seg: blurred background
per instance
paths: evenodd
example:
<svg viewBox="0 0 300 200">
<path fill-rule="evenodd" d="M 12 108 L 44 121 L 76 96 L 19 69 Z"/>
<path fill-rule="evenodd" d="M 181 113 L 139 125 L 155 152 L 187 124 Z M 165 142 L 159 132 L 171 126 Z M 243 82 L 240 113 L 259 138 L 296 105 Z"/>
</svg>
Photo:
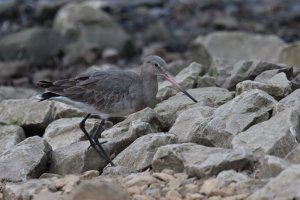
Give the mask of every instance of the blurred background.
<svg viewBox="0 0 300 200">
<path fill-rule="evenodd" d="M 300 0 L 294 0 L 85 0 L 0 0 L 0 86 L 35 87 L 35 83 L 40 80 L 53 80 L 71 77 L 88 69 L 119 69 L 136 68 L 141 62 L 141 58 L 150 54 L 156 54 L 161 56 L 169 62 L 171 71 L 174 75 L 191 62 L 196 61 L 208 67 L 212 64 L 215 54 L 219 57 L 227 53 L 227 57 L 235 59 L 258 59 L 270 62 L 278 62 L 278 46 L 283 47 L 300 39 Z M 253 56 L 254 52 L 251 40 L 245 39 L 250 36 L 243 32 L 255 33 L 249 37 L 261 37 L 261 35 L 271 35 L 264 39 L 268 43 L 257 41 L 256 48 L 264 50 L 265 56 L 260 51 L 258 57 Z M 227 33 L 227 31 L 244 31 L 233 36 L 234 40 L 228 36 L 222 39 L 218 40 L 222 36 L 213 33 Z M 247 47 L 252 53 L 229 54 L 233 50 L 240 52 L 247 51 Z M 264 48 L 271 44 L 270 48 Z"/>
</svg>

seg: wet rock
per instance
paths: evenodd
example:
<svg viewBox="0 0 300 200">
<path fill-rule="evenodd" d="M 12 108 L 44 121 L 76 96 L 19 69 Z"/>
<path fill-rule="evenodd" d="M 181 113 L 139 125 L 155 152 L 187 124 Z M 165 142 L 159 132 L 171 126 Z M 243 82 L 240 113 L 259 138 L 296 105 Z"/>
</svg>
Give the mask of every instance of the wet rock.
<svg viewBox="0 0 300 200">
<path fill-rule="evenodd" d="M 237 84 L 242 81 L 246 80 L 253 79 L 258 75 L 267 70 L 278 69 L 284 69 L 289 68 L 285 65 L 281 64 L 276 64 L 258 61 L 250 61 L 240 60 L 242 61 L 232 62 L 224 62 L 224 63 L 223 67 L 222 65 L 217 68 L 217 85 L 219 85 L 222 87 L 230 89 L 234 89 L 236 84 Z"/>
<path fill-rule="evenodd" d="M 66 147 L 72 144 L 82 140 L 86 139 L 84 134 L 79 127 L 79 124 L 82 120 L 82 118 L 67 118 L 63 119 L 59 119 L 54 121 L 48 125 L 43 136 L 43 137 L 49 144 L 52 148 L 54 150 L 58 149 L 59 148 Z M 88 133 L 95 131 L 97 128 L 97 123 L 100 124 L 100 120 L 94 119 L 88 119 L 86 122 L 86 126 L 85 126 Z"/>
<path fill-rule="evenodd" d="M 217 174 L 222 171 L 232 169 L 239 170 L 248 169 L 252 167 L 253 158 L 251 154 L 248 153 L 242 149 L 237 150 L 209 147 L 204 146 L 191 143 L 185 143 L 181 144 L 172 144 L 168 145 L 158 148 L 158 149 L 153 159 L 152 166 L 155 171 L 160 171 L 166 168 L 174 170 L 176 172 L 181 172 L 185 170 L 189 176 L 205 177 Z"/>
<path fill-rule="evenodd" d="M 5 86 L 0 86 L 0 101 L 8 99 L 24 99 L 32 97 L 37 93 L 35 90 L 24 88 L 15 87 Z"/>
<path fill-rule="evenodd" d="M 299 55 L 300 51 L 300 43 L 298 42 L 296 42 L 288 45 L 281 49 L 279 57 L 278 62 L 287 64 L 287 65 L 298 68 L 300 67 L 300 59 L 298 55 Z"/>
<path fill-rule="evenodd" d="M 202 39 L 202 44 L 206 47 L 209 53 L 215 58 L 222 58 L 240 60 L 259 60 L 269 62 L 276 62 L 280 51 L 280 48 L 285 46 L 285 43 L 281 39 L 276 36 L 272 35 L 264 35 L 254 34 L 243 32 L 233 31 L 235 32 L 228 32 L 225 31 L 221 32 L 215 32 L 208 35 Z M 199 43 L 201 40 L 201 38 L 199 38 Z"/>
<path fill-rule="evenodd" d="M 288 95 L 292 90 L 290 82 L 286 77 L 285 73 L 280 73 L 274 76 L 265 83 L 247 80 L 239 83 L 236 86 L 236 92 L 237 94 L 241 94 L 242 92 L 254 89 L 258 89 L 262 90 L 266 92 L 270 95 L 276 98 L 282 98 Z"/>
<path fill-rule="evenodd" d="M 1 126 L 0 124 L 0 155 L 7 151 L 12 149 L 12 148 L 20 142 L 25 139 L 25 134 L 22 128 L 18 126 L 14 125 L 7 125 Z"/>
<path fill-rule="evenodd" d="M 300 164 L 300 146 L 299 144 L 288 154 L 287 155 L 285 158 L 287 160 L 291 162 L 296 164 Z"/>
<path fill-rule="evenodd" d="M 75 143 L 65 147 L 59 148 L 51 152 L 51 158 L 50 163 L 49 172 L 62 175 L 76 173 L 80 173 L 89 170 L 101 170 L 106 166 L 107 162 L 97 154 L 97 152 L 93 148 L 87 149 L 90 145 L 89 141 L 81 141 L 76 143 Z M 103 146 L 109 155 L 110 150 L 105 143 Z"/>
<path fill-rule="evenodd" d="M 210 87 L 206 88 L 201 88 L 191 89 L 187 91 L 198 101 L 198 103 L 194 103 L 193 101 L 183 94 L 182 93 L 178 93 L 178 94 L 160 103 L 156 106 L 154 110 L 161 116 L 165 119 L 167 120 L 167 125 L 169 126 L 174 123 L 178 115 L 187 108 L 201 106 L 206 106 L 215 107 L 223 104 L 232 99 L 232 92 L 231 94 L 228 90 L 221 88 L 213 87 Z"/>
<path fill-rule="evenodd" d="M 102 134 L 102 138 L 108 141 L 108 144 L 112 150 L 112 154 L 117 155 L 138 138 L 147 134 L 160 132 L 166 128 L 166 123 L 163 118 L 160 117 L 155 111 L 150 108 L 146 108 L 130 115 L 123 121 L 115 125 L 111 129 L 105 130 Z"/>
<path fill-rule="evenodd" d="M 198 77 L 202 72 L 203 74 L 203 67 L 201 64 L 195 63 L 191 63 L 190 65 L 182 70 L 176 75 L 175 80 L 182 86 L 186 89 L 188 89 L 192 88 L 196 85 L 196 81 Z M 156 94 L 157 99 L 161 101 L 166 99 L 170 97 L 171 96 L 173 96 L 178 93 L 178 90 L 174 88 L 174 87 L 169 81 L 165 81 L 161 83 L 160 82 L 157 96 Z"/>
<path fill-rule="evenodd" d="M 52 102 L 47 101 L 39 102 L 35 100 L 27 99 L 19 99 L 15 100 L 4 100 L 0 102 L 0 111 L 1 109 L 0 118 L 0 124 L 19 125 L 25 130 L 26 134 L 32 135 L 35 134 L 42 134 L 47 125 L 52 121 L 52 109 L 53 105 Z"/>
<path fill-rule="evenodd" d="M 216 77 L 211 76 L 207 75 L 203 75 L 205 76 L 198 77 L 197 82 L 197 88 L 202 87 L 212 87 L 216 86 Z"/>
<path fill-rule="evenodd" d="M 196 107 L 188 109 L 179 114 L 175 122 L 169 131 L 171 133 L 175 134 L 177 137 L 179 142 L 189 142 L 198 143 L 198 142 L 197 138 L 193 137 L 198 130 L 201 129 L 200 127 L 204 128 L 207 123 L 209 122 L 209 118 L 213 113 L 214 109 L 210 107 L 206 106 L 198 106 L 200 107 Z"/>
<path fill-rule="evenodd" d="M 245 131 L 240 133 L 233 138 L 232 142 L 233 148 L 241 147 L 245 147 L 252 151 L 255 155 L 261 157 L 267 154 L 282 157 L 286 156 L 298 143 L 297 141 L 300 135 L 299 123 L 299 119 L 300 115 L 297 111 L 289 110 L 288 109 L 273 116 L 268 120 L 250 127 L 249 129 Z"/>
<path fill-rule="evenodd" d="M 264 199 L 296 199 L 300 198 L 299 190 L 300 184 L 299 180 L 300 176 L 300 165 L 293 165 L 283 171 L 276 177 L 270 180 L 264 187 L 257 191 L 248 198 L 249 200 Z"/>
<path fill-rule="evenodd" d="M 117 156 L 113 161 L 117 166 L 120 166 L 135 170 L 136 171 L 140 171 L 150 167 L 154 155 L 159 147 L 162 146 L 169 144 L 176 143 L 177 139 L 173 134 L 163 133 L 152 133 L 154 134 L 149 134 L 141 137 L 136 140 L 119 154 Z"/>
<path fill-rule="evenodd" d="M 243 131 L 247 130 L 250 126 L 261 122 L 269 119 L 270 115 L 269 113 L 276 105 L 277 101 L 272 97 L 266 93 L 260 90 L 252 90 L 243 93 L 219 107 L 215 110 L 212 116 L 212 120 L 208 122 L 204 128 L 201 127 L 194 133 L 200 142 L 201 139 L 205 144 L 210 144 L 214 146 L 223 147 L 230 147 L 232 138 L 236 135 Z"/>
<path fill-rule="evenodd" d="M 26 61 L 22 60 L 20 61 L 12 61 L 0 62 L 0 77 L 2 80 L 3 81 L 8 80 L 14 77 L 20 77 L 25 76 L 29 74 L 28 72 L 29 68 L 29 63 Z M 0 48 L 1 50 L 1 46 Z"/>
<path fill-rule="evenodd" d="M 129 41 L 129 37 L 119 25 L 117 25 L 109 15 L 99 9 L 84 3 L 70 3 L 62 7 L 57 14 L 54 21 L 54 29 L 58 31 L 67 37 L 72 41 L 64 50 L 67 55 L 67 62 L 72 62 L 75 58 L 75 60 L 87 52 L 91 50 L 98 52 L 102 52 L 104 50 L 108 48 L 112 48 L 122 53 Z"/>
<path fill-rule="evenodd" d="M 40 28 L 34 27 L 36 28 L 31 28 L 21 31 L 17 33 L 11 34 L 1 38 L 0 43 L 0 52 L 2 60 L 10 61 L 17 60 L 21 58 L 29 61 L 32 63 L 39 63 L 41 64 L 45 62 L 45 60 L 57 55 L 62 48 L 64 44 L 64 40 L 60 34 L 53 30 L 45 28 Z"/>
<path fill-rule="evenodd" d="M 48 160 L 48 155 L 52 148 L 41 138 L 37 136 L 35 136 L 26 139 L 18 144 L 11 150 L 7 151 L 1 155 L 0 160 L 0 177 L 1 181 L 7 180 L 8 181 L 23 181 L 27 179 L 39 177 L 46 169 L 46 165 Z"/>
<path fill-rule="evenodd" d="M 276 177 L 282 171 L 287 168 L 291 165 L 291 163 L 281 158 L 275 157 L 277 156 L 266 155 L 261 159 L 260 164 L 261 162 L 261 168 L 258 176 L 261 178 L 269 178 Z"/>
</svg>

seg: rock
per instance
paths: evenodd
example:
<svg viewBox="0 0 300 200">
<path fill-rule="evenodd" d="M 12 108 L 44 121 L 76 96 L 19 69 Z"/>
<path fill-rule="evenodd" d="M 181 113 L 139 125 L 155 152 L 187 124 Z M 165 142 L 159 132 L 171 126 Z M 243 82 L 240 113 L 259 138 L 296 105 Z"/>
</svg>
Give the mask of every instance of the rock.
<svg viewBox="0 0 300 200">
<path fill-rule="evenodd" d="M 251 90 L 246 92 L 245 92 L 224 104 L 216 109 L 210 120 L 205 127 L 200 126 L 200 128 L 196 128 L 196 130 L 193 137 L 196 137 L 199 141 L 203 141 L 205 145 L 206 144 L 210 144 L 214 146 L 223 147 L 227 148 L 231 146 L 231 141 L 233 137 L 241 132 L 246 130 L 253 125 L 269 119 L 270 115 L 269 113 L 276 105 L 277 101 L 272 97 L 266 93 L 260 90 Z"/>
<path fill-rule="evenodd" d="M 65 48 L 65 53 L 67 54 L 67 58 L 65 58 L 68 62 L 72 62 L 73 59 L 78 59 L 78 56 L 82 56 L 86 52 L 91 50 L 95 51 L 100 52 L 108 48 L 112 48 L 122 53 L 129 41 L 129 37 L 120 26 L 116 24 L 110 16 L 103 11 L 83 2 L 84 3 L 70 3 L 62 7 L 57 14 L 54 21 L 54 29 L 58 31 L 73 41 Z"/>
<path fill-rule="evenodd" d="M 258 89 L 262 90 L 266 92 L 270 95 L 276 98 L 282 98 L 288 95 L 292 90 L 290 82 L 287 78 L 285 74 L 286 73 L 279 73 L 274 76 L 265 83 L 247 80 L 239 83 L 236 86 L 236 92 L 237 94 L 241 94 L 242 92 L 247 91 L 253 89 Z"/>
<path fill-rule="evenodd" d="M 198 77 L 197 82 L 197 88 L 202 87 L 212 87 L 216 86 L 216 77 L 211 76 L 207 75 L 202 76 Z"/>
<path fill-rule="evenodd" d="M 234 89 L 236 85 L 237 84 L 242 81 L 246 80 L 253 79 L 258 75 L 267 70 L 279 69 L 283 70 L 289 68 L 285 65 L 281 64 L 276 64 L 259 61 L 250 61 L 240 60 L 242 61 L 232 62 L 234 61 L 230 62 L 229 66 L 225 61 L 223 66 L 219 67 L 220 69 L 217 68 L 217 85 L 221 86 L 222 87 L 230 89 Z"/>
<path fill-rule="evenodd" d="M 23 181 L 27 179 L 33 178 L 37 178 L 46 170 L 46 166 L 48 159 L 48 155 L 52 148 L 41 138 L 37 136 L 35 136 L 26 139 L 18 144 L 11 150 L 7 151 L 1 155 L 0 160 L 0 177 L 1 181 Z"/>
<path fill-rule="evenodd" d="M 150 167 L 153 157 L 156 152 L 157 148 L 169 144 L 176 143 L 177 139 L 173 134 L 163 133 L 152 133 L 154 134 L 149 134 L 141 137 L 136 140 L 119 154 L 116 157 L 113 161 L 117 166 L 121 166 L 136 171 L 140 171 L 145 170 L 145 169 Z"/>
<path fill-rule="evenodd" d="M 150 133 L 156 133 L 166 129 L 166 123 L 155 111 L 150 108 L 146 108 L 130 115 L 123 121 L 115 125 L 111 129 L 105 130 L 102 134 L 102 138 L 108 141 L 107 145 L 109 145 L 112 150 L 112 154 L 117 155 L 127 147 L 138 138 L 142 136 L 146 135 Z"/>
<path fill-rule="evenodd" d="M 204 146 L 191 143 L 184 143 L 182 144 L 172 144 L 160 147 L 154 156 L 152 164 L 154 171 L 160 171 L 166 168 L 174 170 L 176 172 L 181 172 L 185 170 L 189 176 L 196 176 L 200 178 L 208 176 L 215 175 L 224 170 L 234 169 L 237 170 L 242 170 L 247 168 L 251 168 L 253 164 L 253 159 L 252 155 L 241 149 L 237 150 L 209 147 Z"/>
<path fill-rule="evenodd" d="M 85 112 L 79 109 L 67 104 L 61 102 L 55 101 L 48 101 L 50 102 L 54 103 L 53 104 L 52 118 L 54 119 L 67 118 L 79 117 L 83 117 L 87 114 Z"/>
<path fill-rule="evenodd" d="M 182 93 L 178 93 L 178 94 L 158 104 L 157 105 L 154 110 L 167 121 L 168 126 L 169 126 L 174 123 L 178 115 L 183 111 L 188 108 L 202 106 L 206 106 L 215 107 L 223 104 L 231 99 L 232 99 L 232 95 L 228 90 L 221 88 L 213 87 L 209 87 L 207 88 L 201 88 L 191 89 L 187 91 L 199 102 L 195 104 L 191 99 L 190 99 Z"/>
<path fill-rule="evenodd" d="M 249 148 L 256 156 L 261 157 L 267 154 L 276 156 L 281 158 L 285 156 L 298 144 L 297 140 L 299 137 L 300 132 L 298 127 L 299 119 L 299 114 L 297 110 L 293 111 L 288 109 L 273 116 L 268 120 L 250 127 L 250 128 L 234 137 L 232 141 L 233 148 L 244 147 Z"/>
<path fill-rule="evenodd" d="M 222 31 L 224 32 L 215 32 L 208 34 L 205 38 L 198 37 L 198 42 L 203 44 L 210 54 L 215 58 L 222 58 L 240 60 L 259 60 L 267 62 L 277 62 L 277 59 L 280 52 L 280 48 L 285 46 L 285 42 L 276 36 L 272 35 L 262 35 L 243 32 L 233 31 L 235 32 Z"/>
<path fill-rule="evenodd" d="M 0 118 L 0 124 L 17 125 L 21 126 L 24 130 L 27 135 L 33 135 L 42 134 L 47 125 L 52 121 L 52 109 L 53 105 L 52 102 L 47 101 L 39 102 L 35 100 L 27 99 L 19 99 L 15 100 L 4 100 L 0 102 L 0 111 L 1 109 Z"/>
<path fill-rule="evenodd" d="M 258 176 L 261 178 L 269 178 L 276 177 L 282 171 L 287 168 L 291 165 L 291 163 L 281 158 L 275 157 L 277 156 L 266 155 L 261 159 L 260 164 L 261 162 L 261 168 Z"/>
<path fill-rule="evenodd" d="M 202 72 L 203 74 L 203 67 L 201 64 L 195 63 L 191 63 L 190 65 L 179 72 L 174 79 L 182 86 L 186 89 L 188 89 L 192 88 L 196 85 L 196 81 L 198 77 Z M 165 81 L 159 84 L 158 92 L 156 96 L 157 99 L 161 101 L 166 99 L 170 97 L 171 96 L 173 96 L 178 93 L 178 90 L 174 88 L 174 87 L 169 81 Z"/>
<path fill-rule="evenodd" d="M 7 125 L 1 126 L 0 124 L 0 155 L 7 151 L 12 149 L 12 148 L 20 142 L 25 139 L 25 134 L 22 128 L 18 126 L 14 125 Z"/>
<path fill-rule="evenodd" d="M 20 77 L 27 76 L 29 75 L 28 70 L 29 72 L 29 64 L 27 61 L 21 60 L 19 61 L 10 61 L 0 62 L 0 78 L 5 81 L 5 80 L 9 79 L 8 80 L 14 77 Z M 0 48 L 1 50 L 1 45 Z"/>
<path fill-rule="evenodd" d="M 64 44 L 64 39 L 60 34 L 53 30 L 45 28 L 36 27 L 23 30 L 17 33 L 11 34 L 1 38 L 0 43 L 0 50 L 1 60 L 10 61 L 17 60 L 21 58 L 29 61 L 32 63 L 36 63 L 40 64 L 45 63 L 45 60 L 49 59 L 57 55 L 62 48 Z"/>
<path fill-rule="evenodd" d="M 168 42 L 170 41 L 172 37 L 171 33 L 168 29 L 168 28 L 162 20 L 157 20 L 156 22 L 152 23 L 148 26 L 147 30 L 145 30 L 145 40 L 148 42 L 154 42 L 161 41 Z"/>
<path fill-rule="evenodd" d="M 106 165 L 107 161 L 100 157 L 97 153 L 93 148 L 87 149 L 90 145 L 89 141 L 82 141 L 75 143 L 65 147 L 59 148 L 51 152 L 51 159 L 50 163 L 49 172 L 62 175 L 76 173 L 80 173 L 89 170 L 99 170 L 103 169 Z M 106 150 L 109 155 L 111 150 L 107 148 L 107 144 L 102 145 Z"/>
<path fill-rule="evenodd" d="M 257 191 L 248 198 L 249 200 L 264 199 L 299 199 L 300 197 L 299 190 L 300 184 L 299 180 L 300 176 L 300 165 L 293 165 L 283 171 L 276 177 L 270 180 L 264 187 Z"/>
<path fill-rule="evenodd" d="M 204 194 L 208 196 L 220 196 L 225 199 L 225 197 L 234 196 L 232 195 L 247 193 L 247 194 L 251 194 L 265 185 L 265 181 L 252 179 L 248 176 L 244 174 L 236 172 L 237 171 L 231 170 L 227 170 L 229 171 L 223 171 L 215 178 L 211 178 L 205 181 L 204 182 L 200 190 L 201 194 Z"/>
<path fill-rule="evenodd" d="M 176 75 L 181 71 L 187 66 L 188 66 L 188 64 L 185 60 L 179 59 L 177 60 L 175 60 L 171 62 L 167 65 L 167 70 L 170 74 L 175 75 Z"/>
<path fill-rule="evenodd" d="M 188 109 L 179 114 L 175 122 L 169 131 L 171 133 L 175 134 L 177 137 L 179 142 L 191 142 L 196 143 L 198 142 L 196 138 L 193 138 L 194 135 L 196 131 L 198 131 L 199 127 L 203 127 L 203 129 L 208 122 L 209 122 L 209 118 L 213 113 L 214 109 L 210 107 L 206 106 L 198 106 L 200 107 L 196 107 Z"/>
<path fill-rule="evenodd" d="M 300 51 L 300 42 L 296 42 L 291 44 L 290 44 L 284 47 L 280 50 L 279 59 L 278 57 L 278 62 L 288 64 L 286 65 L 294 67 L 299 68 L 300 66 L 300 59 L 298 55 L 299 55 Z"/>
<path fill-rule="evenodd" d="M 129 198 L 127 193 L 122 189 L 121 185 L 114 183 L 110 183 L 91 181 L 85 181 L 80 184 L 79 185 L 76 190 L 75 190 L 65 199 L 72 200 L 109 200 L 122 200 L 127 199 Z"/>
<path fill-rule="evenodd" d="M 2 100 L 11 99 L 24 99 L 32 97 L 36 94 L 36 91 L 31 89 L 15 87 L 5 86 L 0 86 L 0 103 Z"/>
<path fill-rule="evenodd" d="M 196 39 L 191 45 L 187 53 L 187 58 L 192 62 L 194 62 L 202 64 L 205 68 L 205 72 L 207 72 L 212 63 L 212 58 L 210 54 L 207 49 L 199 39 Z"/>
<path fill-rule="evenodd" d="M 51 146 L 53 150 L 55 150 L 59 148 L 66 147 L 72 144 L 82 140 L 86 139 L 85 135 L 81 130 L 79 127 L 79 124 L 82 120 L 82 118 L 66 118 L 64 119 L 59 119 L 54 121 L 48 125 L 43 136 L 43 137 L 49 144 Z M 88 133 L 92 132 L 96 130 L 98 126 L 97 123 L 99 124 L 101 120 L 93 119 L 88 119 L 86 122 L 86 126 L 85 126 Z"/>
<path fill-rule="evenodd" d="M 290 162 L 297 164 L 300 164 L 300 145 L 298 144 L 290 153 L 289 152 L 285 158 L 287 160 Z"/>
<path fill-rule="evenodd" d="M 284 98 L 280 100 L 277 106 L 276 107 L 274 114 L 275 114 L 282 111 L 286 109 L 294 109 L 299 107 L 300 105 L 300 89 L 298 89 L 296 90 Z"/>
<path fill-rule="evenodd" d="M 294 71 L 292 67 L 289 67 L 280 69 L 267 70 L 261 73 L 257 76 L 255 77 L 254 81 L 260 82 L 263 83 L 272 83 L 276 84 L 277 80 L 278 82 L 278 78 L 282 81 L 283 79 L 285 83 L 286 81 L 286 77 L 288 80 L 295 75 L 293 75 L 293 71 Z M 282 74 L 283 72 L 285 75 L 285 76 Z M 279 76 L 276 74 L 280 74 Z"/>
</svg>

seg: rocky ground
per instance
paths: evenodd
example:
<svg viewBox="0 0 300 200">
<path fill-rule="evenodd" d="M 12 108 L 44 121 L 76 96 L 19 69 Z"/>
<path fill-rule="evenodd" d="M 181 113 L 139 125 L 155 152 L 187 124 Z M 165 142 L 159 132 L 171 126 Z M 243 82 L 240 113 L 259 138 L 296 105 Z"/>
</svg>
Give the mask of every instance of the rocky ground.
<svg viewBox="0 0 300 200">
<path fill-rule="evenodd" d="M 0 50 L 0 199 L 19 200 L 81 199 L 144 200 L 164 199 L 169 200 L 184 199 L 188 200 L 217 199 L 237 200 L 244 199 L 300 199 L 300 69 L 299 16 L 300 4 L 296 1 L 196 1 L 124 0 L 102 1 L 78 1 L 57 0 L 53 1 L 0 1 L 1 31 Z M 194 103 L 176 90 L 166 81 L 160 81 L 156 104 L 129 116 L 119 122 L 108 123 L 100 141 L 109 141 L 103 145 L 117 166 L 113 168 L 92 149 L 78 125 L 85 113 L 66 104 L 50 101 L 38 102 L 33 98 L 38 92 L 35 83 L 43 79 L 53 80 L 72 76 L 85 70 L 99 69 L 104 70 L 110 69 L 137 68 L 141 57 L 150 54 L 160 55 L 169 62 L 168 69 L 199 103 Z M 87 130 L 92 132 L 97 126 L 99 119 L 88 119 Z"/>
</svg>

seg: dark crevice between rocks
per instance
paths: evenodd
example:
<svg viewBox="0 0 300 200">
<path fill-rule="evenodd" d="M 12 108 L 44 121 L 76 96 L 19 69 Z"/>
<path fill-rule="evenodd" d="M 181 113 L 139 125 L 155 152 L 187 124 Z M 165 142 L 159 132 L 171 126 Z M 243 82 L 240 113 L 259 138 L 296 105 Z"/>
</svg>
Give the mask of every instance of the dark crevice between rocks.
<svg viewBox="0 0 300 200">
<path fill-rule="evenodd" d="M 22 127 L 25 133 L 26 137 L 26 138 L 34 136 L 38 136 L 42 137 L 45 131 L 46 127 L 44 126 L 34 124 L 30 124 L 28 125 L 23 125 Z"/>
</svg>

